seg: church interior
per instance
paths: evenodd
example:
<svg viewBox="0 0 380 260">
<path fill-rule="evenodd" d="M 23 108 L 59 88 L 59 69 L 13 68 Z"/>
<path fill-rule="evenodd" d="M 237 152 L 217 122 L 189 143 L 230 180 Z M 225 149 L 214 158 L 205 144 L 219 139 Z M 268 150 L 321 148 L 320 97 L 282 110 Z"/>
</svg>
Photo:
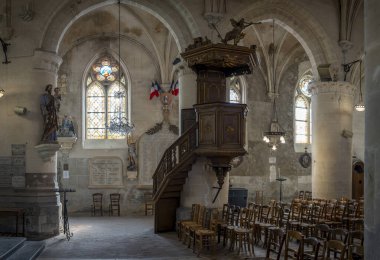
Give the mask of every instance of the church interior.
<svg viewBox="0 0 380 260">
<path fill-rule="evenodd" d="M 380 3 L 376 0 L 191 0 L 60 0 L 2 0 L 0 7 L 0 259 L 70 259 L 50 241 L 59 237 L 75 252 L 76 237 L 96 241 L 108 228 L 98 228 L 105 223 L 113 226 L 109 240 L 126 237 L 143 245 L 145 235 L 149 238 L 151 251 L 158 243 L 174 248 L 149 259 L 286 259 L 363 259 L 380 259 L 378 244 L 380 240 L 380 189 L 378 121 L 380 93 L 375 86 L 379 84 L 380 36 L 378 32 Z M 114 258 L 132 259 L 134 255 L 124 254 L 96 255 L 99 259 Z M 37 248 L 30 257 L 21 251 L 29 244 Z M 117 251 L 119 247 L 106 243 L 109 250 Z M 92 248 L 102 252 L 101 244 Z M 149 230 L 136 236 L 138 230 Z M 90 245 L 82 251 L 92 251 Z M 89 230 L 82 227 L 97 225 Z M 145 251 L 136 258 L 144 258 Z"/>
</svg>

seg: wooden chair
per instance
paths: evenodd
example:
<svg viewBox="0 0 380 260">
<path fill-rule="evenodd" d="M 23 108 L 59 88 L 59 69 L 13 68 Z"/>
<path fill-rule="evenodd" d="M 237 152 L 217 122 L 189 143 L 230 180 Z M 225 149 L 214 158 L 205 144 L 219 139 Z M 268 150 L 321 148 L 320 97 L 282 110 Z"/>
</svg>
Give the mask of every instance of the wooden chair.
<svg viewBox="0 0 380 260">
<path fill-rule="evenodd" d="M 114 193 L 110 194 L 109 214 L 109 216 L 113 216 L 115 212 L 116 214 L 117 212 L 117 216 L 120 216 L 120 194 L 118 193 Z"/>
<path fill-rule="evenodd" d="M 232 215 L 230 215 L 229 222 L 229 223 L 224 229 L 224 237 L 223 246 L 227 245 L 228 243 L 229 241 L 230 243 L 230 250 L 233 250 L 234 246 L 234 229 L 239 226 L 240 216 L 241 212 L 241 208 L 239 206 L 235 206 L 232 211 Z"/>
<path fill-rule="evenodd" d="M 326 244 L 325 255 L 324 260 L 336 259 L 343 260 L 345 259 L 346 246 L 342 241 L 334 240 L 330 240 L 326 242 Z M 340 257 L 338 258 L 335 257 L 337 252 L 338 253 L 340 254 Z"/>
<path fill-rule="evenodd" d="M 317 224 L 315 227 L 313 236 L 317 238 L 321 241 L 326 241 L 330 240 L 331 236 L 331 228 L 326 224 Z"/>
<path fill-rule="evenodd" d="M 331 231 L 331 239 L 334 240 L 342 241 L 345 245 L 347 243 L 348 235 L 348 231 L 345 229 L 341 228 L 337 228 L 332 230 Z"/>
<path fill-rule="evenodd" d="M 304 236 L 300 232 L 293 230 L 289 230 L 287 233 L 285 244 L 285 253 L 284 257 L 285 260 L 290 259 L 294 259 L 301 260 L 303 259 L 304 243 Z M 296 246 L 298 247 L 291 247 L 290 245 L 290 241 L 294 240 L 293 241 L 295 240 L 298 245 Z"/>
<path fill-rule="evenodd" d="M 284 244 L 286 239 L 286 232 L 282 229 L 278 229 L 274 230 L 270 230 L 269 233 L 268 244 L 265 257 L 255 257 L 243 258 L 246 260 L 280 260 L 283 247 Z M 270 255 L 275 255 L 273 256 Z"/>
<path fill-rule="evenodd" d="M 97 211 L 99 211 L 101 216 L 103 216 L 102 201 L 102 193 L 96 193 L 92 194 L 93 199 L 92 210 L 92 215 L 95 216 Z"/>
<path fill-rule="evenodd" d="M 198 250 L 197 256 L 199 257 L 199 256 L 201 252 L 204 248 L 211 248 L 212 251 L 215 251 L 216 247 L 216 226 L 211 224 L 216 220 L 218 219 L 218 215 L 219 213 L 217 209 L 209 209 L 207 214 L 206 217 L 205 226 L 196 230 L 195 229 L 194 239 L 195 243 L 194 247 L 193 252 L 196 252 Z"/>
<path fill-rule="evenodd" d="M 304 199 L 308 200 L 312 200 L 312 192 L 310 191 L 305 191 L 304 195 Z"/>
<path fill-rule="evenodd" d="M 200 204 L 192 204 L 191 214 L 189 219 L 182 220 L 177 222 L 177 233 L 179 240 L 183 240 L 184 238 L 184 228 L 185 224 L 190 223 L 194 223 L 197 221 Z"/>
<path fill-rule="evenodd" d="M 253 226 L 251 224 L 255 217 L 255 213 L 253 209 L 243 208 L 240 218 L 240 224 L 239 226 L 234 228 L 232 238 L 233 236 L 232 242 L 230 243 L 235 243 L 238 247 L 238 253 L 239 255 L 241 250 L 245 249 L 248 254 L 250 255 L 254 255 L 253 236 L 253 229 L 252 231 Z"/>
<path fill-rule="evenodd" d="M 319 253 L 320 249 L 321 243 L 317 238 L 313 237 L 309 237 L 304 239 L 304 246 L 303 259 L 306 260 L 318 260 L 320 256 Z M 322 258 L 323 256 L 323 255 L 321 256 Z"/>
<path fill-rule="evenodd" d="M 194 245 L 194 232 L 196 228 L 202 228 L 205 215 L 205 206 L 199 206 L 199 209 L 196 217 L 197 217 L 195 222 L 184 222 L 183 225 L 183 241 L 181 241 L 189 247 L 189 248 Z"/>
<path fill-rule="evenodd" d="M 214 219 L 211 224 L 212 228 L 212 230 L 216 230 L 217 231 L 218 239 L 218 243 L 220 242 L 221 230 L 222 225 L 226 223 L 227 223 L 227 215 L 229 206 L 228 204 L 224 204 L 222 208 L 222 210 L 221 214 L 218 214 L 218 219 Z"/>
<path fill-rule="evenodd" d="M 255 237 L 256 243 L 259 243 L 261 240 L 265 248 L 267 242 L 268 236 L 268 229 L 276 226 L 270 223 L 270 213 L 272 208 L 268 205 L 262 205 L 260 209 L 258 217 L 258 221 L 255 224 Z"/>
<path fill-rule="evenodd" d="M 276 256 L 275 260 L 279 260 L 281 255 L 282 249 L 285 242 L 286 236 L 286 234 L 284 230 L 282 229 L 274 229 L 269 231 L 269 236 L 267 249 L 266 254 L 266 259 L 270 260 L 271 259 L 275 259 L 270 257 L 271 253 L 274 253 Z"/>
<path fill-rule="evenodd" d="M 150 215 L 153 215 L 154 213 L 154 204 L 152 200 L 152 196 L 153 196 L 152 192 L 145 192 L 144 195 L 145 211 L 145 216 L 147 216 L 150 212 Z"/>
<path fill-rule="evenodd" d="M 363 246 L 364 242 L 364 232 L 360 230 L 354 230 L 356 231 L 351 231 L 348 233 L 348 237 L 347 244 L 350 245 L 356 245 Z"/>
<path fill-rule="evenodd" d="M 313 206 L 311 205 L 302 205 L 301 209 L 301 213 L 299 227 L 300 231 L 307 237 L 311 234 L 313 229 L 315 228 L 315 224 L 312 223 L 312 217 L 313 219 L 312 212 Z"/>
<path fill-rule="evenodd" d="M 255 203 L 258 204 L 262 205 L 263 203 L 263 199 L 264 199 L 263 195 L 263 191 L 262 190 L 260 191 L 256 191 L 255 194 Z"/>
<path fill-rule="evenodd" d="M 364 260 L 364 247 L 359 245 L 350 245 L 348 249 L 348 259 L 351 260 Z"/>
</svg>

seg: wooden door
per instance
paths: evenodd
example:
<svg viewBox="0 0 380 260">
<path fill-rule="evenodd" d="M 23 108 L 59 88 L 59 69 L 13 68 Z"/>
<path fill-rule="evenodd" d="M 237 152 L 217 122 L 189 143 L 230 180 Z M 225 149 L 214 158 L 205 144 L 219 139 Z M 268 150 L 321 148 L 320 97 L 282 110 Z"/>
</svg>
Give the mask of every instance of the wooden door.
<svg viewBox="0 0 380 260">
<path fill-rule="evenodd" d="M 352 168 L 352 199 L 356 199 L 357 201 L 360 197 L 364 196 L 364 163 L 360 160 L 356 159 L 353 161 Z"/>
</svg>

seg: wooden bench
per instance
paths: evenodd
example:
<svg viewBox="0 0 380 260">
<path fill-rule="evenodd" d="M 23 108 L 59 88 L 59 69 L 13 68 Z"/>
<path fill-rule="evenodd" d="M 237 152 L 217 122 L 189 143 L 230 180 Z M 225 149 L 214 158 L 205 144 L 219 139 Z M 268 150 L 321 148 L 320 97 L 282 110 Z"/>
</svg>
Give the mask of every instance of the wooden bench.
<svg viewBox="0 0 380 260">
<path fill-rule="evenodd" d="M 16 222 L 15 225 L 15 233 L 11 233 L 11 235 L 13 235 L 17 236 L 20 234 L 21 236 L 25 236 L 25 210 L 22 208 L 0 208 L 0 217 L 15 217 Z M 19 221 L 20 219 L 22 223 L 21 228 L 22 226 L 22 231 L 21 233 L 17 232 L 19 231 Z"/>
</svg>

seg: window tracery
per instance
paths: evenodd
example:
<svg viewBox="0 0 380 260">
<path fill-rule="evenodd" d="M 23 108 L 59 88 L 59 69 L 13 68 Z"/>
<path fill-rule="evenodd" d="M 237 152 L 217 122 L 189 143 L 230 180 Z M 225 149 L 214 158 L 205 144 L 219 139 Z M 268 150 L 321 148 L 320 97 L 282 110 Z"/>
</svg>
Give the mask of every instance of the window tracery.
<svg viewBox="0 0 380 260">
<path fill-rule="evenodd" d="M 126 137 L 118 133 L 112 132 L 106 127 L 109 126 L 112 119 L 120 115 L 126 117 L 127 111 L 127 89 L 125 83 L 126 82 L 124 74 L 121 73 L 119 65 L 112 57 L 104 56 L 103 57 L 94 62 L 86 78 L 86 115 L 86 139 L 123 139 Z"/>
</svg>

